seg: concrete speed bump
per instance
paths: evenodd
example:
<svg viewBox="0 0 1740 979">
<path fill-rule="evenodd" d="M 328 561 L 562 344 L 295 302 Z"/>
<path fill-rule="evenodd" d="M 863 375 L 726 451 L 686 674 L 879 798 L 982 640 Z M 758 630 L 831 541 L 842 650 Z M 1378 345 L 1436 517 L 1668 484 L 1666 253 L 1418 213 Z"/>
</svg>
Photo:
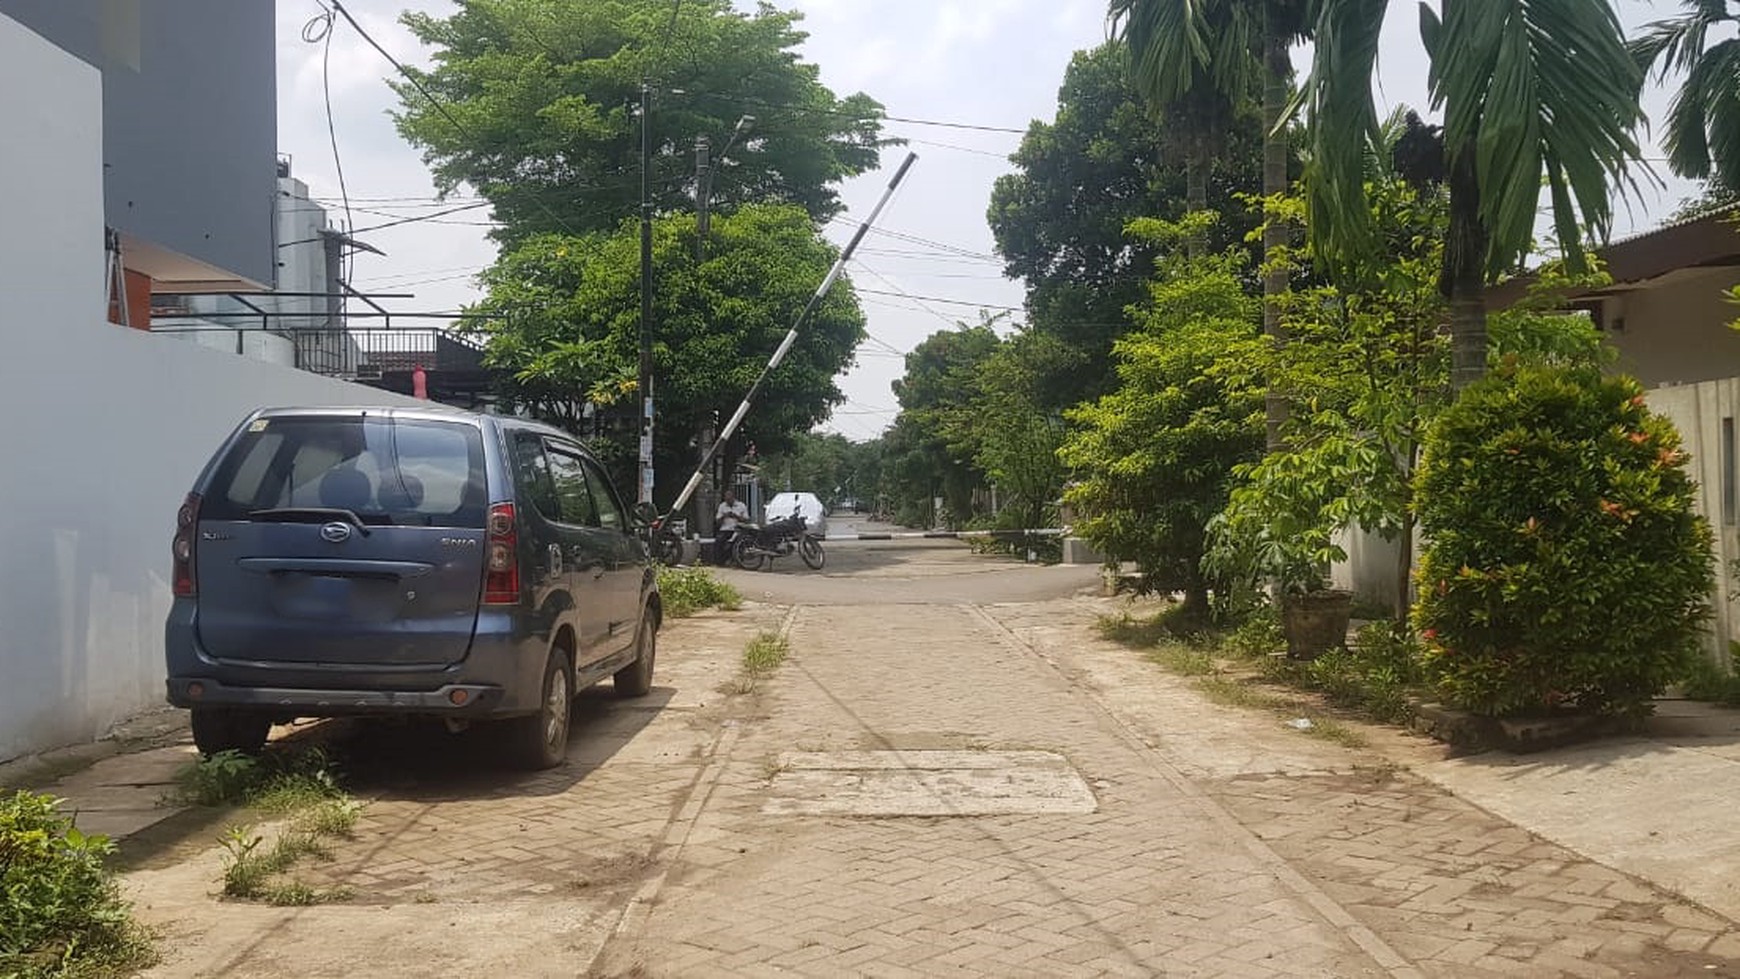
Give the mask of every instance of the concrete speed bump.
<svg viewBox="0 0 1740 979">
<path fill-rule="evenodd" d="M 774 815 L 936 816 L 967 816 L 1092 813 L 1098 804 L 1088 785 L 1061 754 L 1043 751 L 1007 751 L 889 750 L 883 751 L 802 752 L 782 754 L 763 813 Z"/>
</svg>

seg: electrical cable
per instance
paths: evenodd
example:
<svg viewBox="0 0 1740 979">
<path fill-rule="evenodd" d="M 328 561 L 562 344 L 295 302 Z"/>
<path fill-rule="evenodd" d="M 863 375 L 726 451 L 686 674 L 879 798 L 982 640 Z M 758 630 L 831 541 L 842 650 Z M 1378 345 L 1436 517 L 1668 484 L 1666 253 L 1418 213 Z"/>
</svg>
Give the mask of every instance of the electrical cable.
<svg viewBox="0 0 1740 979">
<path fill-rule="evenodd" d="M 336 132 L 330 85 L 330 53 L 335 17 L 334 11 L 321 0 L 314 0 L 322 12 L 304 23 L 301 35 L 305 43 L 322 45 L 321 77 L 327 129 L 345 216 L 346 233 L 353 235 L 355 226 Z M 346 253 L 344 279 L 347 283 L 354 278 L 354 266 L 357 249 L 353 247 Z"/>
</svg>

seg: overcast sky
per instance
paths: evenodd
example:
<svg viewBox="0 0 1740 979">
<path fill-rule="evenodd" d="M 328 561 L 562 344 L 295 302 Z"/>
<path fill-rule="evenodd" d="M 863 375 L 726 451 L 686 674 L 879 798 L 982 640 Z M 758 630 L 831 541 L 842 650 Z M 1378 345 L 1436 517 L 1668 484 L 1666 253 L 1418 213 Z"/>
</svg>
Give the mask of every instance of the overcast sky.
<svg viewBox="0 0 1740 979">
<path fill-rule="evenodd" d="M 992 181 L 1012 169 L 1005 158 L 1019 143 L 1019 133 L 970 128 L 1023 129 L 1032 118 L 1052 118 L 1058 85 L 1072 52 L 1105 40 L 1104 0 L 782 0 L 805 13 L 803 57 L 820 66 L 822 81 L 839 94 L 863 91 L 885 104 L 888 116 L 960 124 L 949 126 L 890 121 L 886 132 L 907 138 L 920 159 L 878 225 L 889 233 L 870 236 L 849 269 L 868 317 L 869 338 L 841 385 L 849 400 L 824 427 L 857 440 L 874 436 L 892 420 L 896 404 L 889 385 L 903 370 L 899 353 L 957 320 L 976 321 L 978 308 L 1020 307 L 1021 284 L 1001 278 L 985 217 Z M 465 203 L 439 204 L 419 153 L 400 138 L 386 112 L 396 99 L 383 82 L 392 67 L 341 21 L 332 40 L 329 81 L 339 153 L 358 229 Z M 480 297 L 471 277 L 494 257 L 483 209 L 360 235 L 386 254 L 358 256 L 355 286 L 370 293 L 415 293 L 415 298 L 383 302 L 391 309 L 452 311 Z M 322 46 L 303 41 L 303 25 L 321 11 L 315 0 L 278 0 L 279 148 L 318 198 L 339 197 L 322 91 Z M 1414 4 L 1397 2 L 1386 21 L 1380 66 L 1380 98 L 1387 104 L 1425 105 L 1425 78 Z M 406 7 L 440 14 L 453 9 L 450 0 L 352 0 L 348 7 L 371 35 L 403 62 L 426 63 L 426 53 L 396 21 Z M 885 170 L 858 178 L 842 189 L 848 216 L 826 232 L 842 245 L 874 203 L 905 150 L 884 152 Z M 1665 217 L 1691 189 L 1669 177 L 1666 188 L 1620 206 L 1616 234 L 1647 228 Z M 1675 12 L 1673 3 L 1618 0 L 1627 29 Z M 1666 113 L 1666 93 L 1652 92 L 1645 104 L 1653 119 Z"/>
</svg>

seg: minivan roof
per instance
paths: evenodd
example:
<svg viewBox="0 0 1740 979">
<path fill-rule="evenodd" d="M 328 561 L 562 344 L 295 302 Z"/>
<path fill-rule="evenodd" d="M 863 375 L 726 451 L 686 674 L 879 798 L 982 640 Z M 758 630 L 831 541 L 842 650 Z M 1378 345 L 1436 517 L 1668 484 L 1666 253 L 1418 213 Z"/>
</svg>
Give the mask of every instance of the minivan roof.
<svg viewBox="0 0 1740 979">
<path fill-rule="evenodd" d="M 468 422 L 479 426 L 486 422 L 518 429 L 530 430 L 569 439 L 576 439 L 573 435 L 545 423 L 517 416 L 483 414 L 436 403 L 425 405 L 316 405 L 271 407 L 258 410 L 251 417 L 344 416 L 362 415 L 383 416 L 394 418 Z"/>
</svg>

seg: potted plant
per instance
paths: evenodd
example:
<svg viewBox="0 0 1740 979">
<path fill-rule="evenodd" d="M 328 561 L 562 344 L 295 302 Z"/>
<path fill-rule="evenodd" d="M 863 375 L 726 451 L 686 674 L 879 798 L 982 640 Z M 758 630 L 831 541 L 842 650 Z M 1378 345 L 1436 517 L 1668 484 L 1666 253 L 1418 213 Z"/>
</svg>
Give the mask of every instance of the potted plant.
<svg viewBox="0 0 1740 979">
<path fill-rule="evenodd" d="M 1353 592 L 1329 586 L 1329 567 L 1347 556 L 1334 539 L 1337 473 L 1310 465 L 1319 460 L 1293 453 L 1277 453 L 1246 471 L 1247 481 L 1232 492 L 1227 508 L 1209 525 L 1209 547 L 1203 566 L 1216 577 L 1254 591 L 1267 590 L 1277 601 L 1290 657 L 1310 658 L 1344 643 L 1352 609 Z"/>
</svg>

